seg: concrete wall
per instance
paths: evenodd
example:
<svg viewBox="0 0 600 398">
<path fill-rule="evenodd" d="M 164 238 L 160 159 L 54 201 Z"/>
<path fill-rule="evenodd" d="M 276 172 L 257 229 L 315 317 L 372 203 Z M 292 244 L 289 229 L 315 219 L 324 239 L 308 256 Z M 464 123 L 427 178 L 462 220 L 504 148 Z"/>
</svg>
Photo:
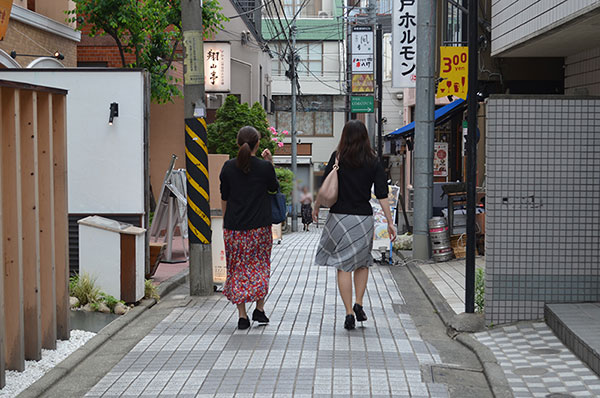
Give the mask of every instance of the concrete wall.
<svg viewBox="0 0 600 398">
<path fill-rule="evenodd" d="M 565 58 L 565 94 L 570 95 L 591 95 L 600 96 L 600 46 Z"/>
<path fill-rule="evenodd" d="M 486 321 L 496 324 L 543 318 L 544 303 L 596 301 L 600 299 L 600 268 L 598 232 L 600 228 L 600 136 L 596 133 L 600 127 L 600 99 L 591 97 L 581 98 L 558 96 L 533 97 L 529 96 L 493 96 L 488 100 L 487 109 L 486 276 Z"/>
<path fill-rule="evenodd" d="M 559 26 L 581 15 L 600 7 L 600 3 L 596 0 L 532 0 L 528 1 L 506 0 L 497 0 L 492 5 L 492 15 L 491 19 L 492 31 L 492 55 L 496 55 L 521 43 L 541 35 L 551 29 Z"/>
</svg>

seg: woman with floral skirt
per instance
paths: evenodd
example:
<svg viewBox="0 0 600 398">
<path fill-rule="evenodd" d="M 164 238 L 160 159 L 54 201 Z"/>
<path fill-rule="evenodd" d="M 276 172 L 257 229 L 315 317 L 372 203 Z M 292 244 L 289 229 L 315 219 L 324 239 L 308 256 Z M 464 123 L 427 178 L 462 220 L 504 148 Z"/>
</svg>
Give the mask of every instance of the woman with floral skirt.
<svg viewBox="0 0 600 398">
<path fill-rule="evenodd" d="M 272 218 L 269 192 L 277 191 L 279 186 L 272 162 L 272 155 L 267 148 L 262 153 L 263 161 L 255 156 L 259 146 L 260 134 L 254 127 L 246 126 L 239 130 L 237 138 L 239 149 L 237 157 L 226 162 L 221 170 L 220 179 L 220 187 L 224 220 L 223 230 L 227 269 L 227 276 L 223 292 L 232 303 L 236 304 L 239 314 L 238 329 L 246 329 L 251 326 L 246 310 L 246 303 L 257 302 L 251 319 L 260 323 L 269 323 L 264 310 L 264 300 L 268 292 L 270 273 L 270 258 L 272 246 L 272 237 L 271 224 Z"/>
</svg>

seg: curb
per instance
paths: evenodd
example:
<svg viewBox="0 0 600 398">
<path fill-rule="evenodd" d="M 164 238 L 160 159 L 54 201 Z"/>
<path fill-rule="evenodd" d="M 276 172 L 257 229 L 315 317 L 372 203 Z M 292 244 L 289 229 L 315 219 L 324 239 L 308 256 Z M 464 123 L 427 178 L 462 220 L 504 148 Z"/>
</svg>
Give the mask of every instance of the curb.
<svg viewBox="0 0 600 398">
<path fill-rule="evenodd" d="M 134 307 L 126 314 L 116 319 L 105 327 L 95 336 L 49 371 L 43 376 L 18 395 L 18 398 L 33 398 L 41 396 L 49 389 L 67 375 L 80 363 L 95 352 L 119 331 L 131 323 L 136 319 L 144 312 L 156 304 L 156 300 L 152 299 L 143 299 L 138 306 Z"/>
<path fill-rule="evenodd" d="M 67 375 L 80 363 L 93 354 L 104 344 L 117 333 L 138 318 L 144 312 L 155 305 L 157 301 L 153 299 L 142 299 L 139 305 L 133 308 L 126 314 L 116 319 L 105 327 L 96 335 L 49 371 L 43 376 L 19 394 L 17 398 L 35 398 L 41 396 L 54 385 Z M 187 269 L 171 277 L 160 284 L 157 289 L 158 294 L 163 297 L 181 285 L 187 280 L 189 273 L 189 269 Z"/>
<path fill-rule="evenodd" d="M 479 342 L 469 333 L 457 332 L 449 326 L 455 314 L 452 309 L 431 281 L 419 267 L 413 264 L 407 264 L 408 269 L 431 303 L 442 321 L 448 329 L 448 334 L 473 352 L 476 356 L 482 365 L 484 374 L 495 398 L 513 398 L 514 396 L 504 372 L 498 363 L 495 356 L 489 348 Z"/>
<path fill-rule="evenodd" d="M 157 292 L 161 298 L 163 297 L 187 281 L 189 276 L 189 268 L 188 268 L 173 276 L 159 284 L 157 288 Z"/>
</svg>

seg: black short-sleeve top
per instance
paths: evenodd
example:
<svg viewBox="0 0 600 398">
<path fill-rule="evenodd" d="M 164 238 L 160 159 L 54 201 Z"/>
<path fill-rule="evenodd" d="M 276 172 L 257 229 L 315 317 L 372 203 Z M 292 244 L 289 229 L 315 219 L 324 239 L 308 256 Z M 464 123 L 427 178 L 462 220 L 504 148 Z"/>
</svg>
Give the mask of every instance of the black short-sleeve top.
<svg viewBox="0 0 600 398">
<path fill-rule="evenodd" d="M 227 201 L 226 211 L 224 218 L 224 228 L 231 230 L 249 230 L 271 225 L 272 221 L 271 204 L 269 192 L 276 192 L 279 186 L 273 165 L 269 162 L 252 156 L 250 160 L 250 170 L 247 174 L 237 167 L 235 158 L 228 161 L 224 164 L 220 174 L 220 188 L 222 200 Z"/>
<path fill-rule="evenodd" d="M 373 215 L 372 207 L 369 202 L 371 198 L 371 189 L 374 183 L 375 188 L 374 192 L 377 199 L 383 199 L 388 197 L 388 185 L 383 167 L 380 162 L 376 159 L 370 164 L 365 164 L 357 168 L 344 164 L 343 159 L 339 160 L 338 181 L 338 200 L 330 209 L 331 213 L 359 215 Z M 337 152 L 333 152 L 324 173 L 323 182 L 333 168 L 337 154 Z"/>
</svg>

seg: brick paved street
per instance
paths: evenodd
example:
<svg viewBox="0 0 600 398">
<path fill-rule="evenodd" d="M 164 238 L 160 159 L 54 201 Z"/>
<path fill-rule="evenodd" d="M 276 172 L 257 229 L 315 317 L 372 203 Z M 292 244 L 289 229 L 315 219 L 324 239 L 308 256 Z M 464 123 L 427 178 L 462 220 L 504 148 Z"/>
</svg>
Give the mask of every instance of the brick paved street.
<svg viewBox="0 0 600 398">
<path fill-rule="evenodd" d="M 149 397 L 258 397 L 351 396 L 448 397 L 446 385 L 422 381 L 421 366 L 442 362 L 434 348 L 421 338 L 410 315 L 393 311 L 405 303 L 388 267 L 373 267 L 364 304 L 369 320 L 361 327 L 349 332 L 343 328 L 344 312 L 335 284 L 335 270 L 312 265 L 320 230 L 284 236 L 282 244 L 274 246 L 272 268 L 271 288 L 266 307 L 271 323 L 266 326 L 253 325 L 249 330 L 237 331 L 237 314 L 234 307 L 221 294 L 195 299 L 186 307 L 176 308 L 129 352 L 86 396 L 91 397 L 138 396 Z"/>
</svg>

